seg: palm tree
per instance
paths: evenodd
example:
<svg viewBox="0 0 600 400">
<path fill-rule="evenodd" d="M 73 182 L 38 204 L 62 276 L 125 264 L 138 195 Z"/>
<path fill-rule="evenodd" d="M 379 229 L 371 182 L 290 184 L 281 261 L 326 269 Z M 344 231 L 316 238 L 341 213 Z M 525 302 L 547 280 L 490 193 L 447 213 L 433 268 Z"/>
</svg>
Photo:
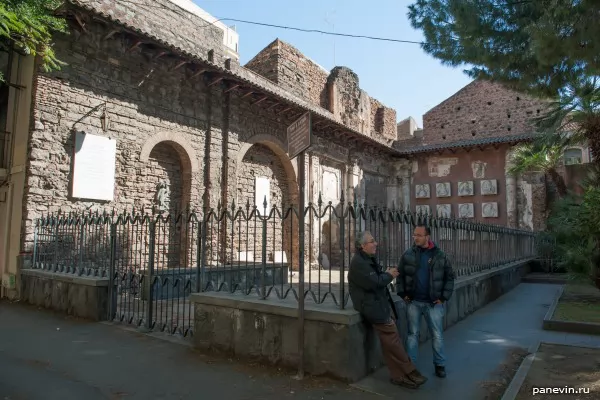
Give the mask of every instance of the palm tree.
<svg viewBox="0 0 600 400">
<path fill-rule="evenodd" d="M 520 175 L 527 172 L 542 172 L 549 175 L 556 187 L 559 197 L 563 198 L 567 193 L 567 188 L 564 179 L 559 173 L 557 169 L 560 166 L 563 159 L 564 150 L 570 143 L 564 140 L 562 135 L 554 135 L 550 137 L 544 136 L 542 140 L 539 140 L 532 143 L 526 143 L 515 147 L 508 172 L 514 175 Z M 551 138 L 555 138 L 553 144 Z"/>
<path fill-rule="evenodd" d="M 591 151 L 593 158 L 592 162 L 600 167 L 600 83 L 597 76 L 590 78 L 579 78 L 563 89 L 557 101 L 550 102 L 549 111 L 535 121 L 542 135 L 539 140 L 542 146 L 551 147 L 555 145 L 567 146 L 571 144 L 587 143 Z"/>
</svg>

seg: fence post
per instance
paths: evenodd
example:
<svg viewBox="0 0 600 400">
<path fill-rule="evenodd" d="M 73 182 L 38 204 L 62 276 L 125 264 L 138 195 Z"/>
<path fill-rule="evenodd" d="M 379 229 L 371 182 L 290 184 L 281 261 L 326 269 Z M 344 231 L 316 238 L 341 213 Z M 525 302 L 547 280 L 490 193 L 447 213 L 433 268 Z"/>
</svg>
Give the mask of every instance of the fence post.
<svg viewBox="0 0 600 400">
<path fill-rule="evenodd" d="M 266 205 L 267 205 L 266 201 L 266 197 L 265 195 L 264 205 L 265 215 L 261 216 L 262 224 L 262 250 L 261 254 L 262 258 L 261 277 L 261 291 L 263 300 L 267 298 L 266 285 L 266 273 L 267 251 L 267 226 Z"/>
<path fill-rule="evenodd" d="M 108 293 L 108 316 L 107 314 L 108 321 L 113 321 L 115 317 L 116 313 L 116 293 L 115 286 L 116 264 L 116 249 L 117 223 L 113 221 L 110 225 L 110 255 Z"/>
<path fill-rule="evenodd" d="M 149 259 L 147 271 L 148 281 L 147 286 L 148 290 L 147 293 L 146 316 L 146 322 L 145 327 L 147 330 L 151 330 L 153 326 L 153 302 L 154 294 L 153 290 L 154 282 L 153 283 L 154 275 L 155 251 L 156 221 L 155 220 L 150 220 L 149 225 Z"/>
<path fill-rule="evenodd" d="M 37 268 L 38 245 L 38 237 L 39 223 L 40 221 L 39 218 L 34 229 L 34 239 L 33 254 L 32 267 L 33 269 Z"/>
<path fill-rule="evenodd" d="M 204 234 L 204 218 L 202 215 L 200 218 L 197 237 L 196 244 L 196 285 L 195 290 L 197 293 L 201 292 L 203 281 L 203 271 L 205 259 L 204 251 L 205 247 L 204 242 L 205 239 Z"/>
<path fill-rule="evenodd" d="M 340 240 L 339 238 L 341 254 L 340 279 L 340 309 L 345 309 L 345 251 L 344 247 L 345 241 L 345 228 L 344 205 L 344 193 L 342 189 L 340 204 L 341 202 L 340 215 Z"/>
</svg>

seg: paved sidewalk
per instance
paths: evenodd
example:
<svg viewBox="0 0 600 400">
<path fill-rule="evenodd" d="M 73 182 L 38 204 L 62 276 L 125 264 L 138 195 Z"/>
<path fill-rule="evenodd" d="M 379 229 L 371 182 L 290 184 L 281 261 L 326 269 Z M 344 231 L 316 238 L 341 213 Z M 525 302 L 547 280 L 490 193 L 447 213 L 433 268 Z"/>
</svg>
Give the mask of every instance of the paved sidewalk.
<svg viewBox="0 0 600 400">
<path fill-rule="evenodd" d="M 337 399 L 341 400 L 382 399 L 378 396 L 368 394 L 343 384 L 323 379 L 308 379 L 301 383 L 292 379 L 293 371 L 282 372 L 275 368 L 254 367 L 200 355 L 188 347 L 161 340 L 105 324 L 80 321 L 29 306 L 0 302 L 0 400 L 61 400 L 134 399 L 145 400 L 162 399 L 243 400 L 266 399 Z"/>
<path fill-rule="evenodd" d="M 448 399 L 481 400 L 486 396 L 481 383 L 492 378 L 493 374 L 505 358 L 508 348 L 517 346 L 526 349 L 537 341 L 547 341 L 555 343 L 600 347 L 600 336 L 592 336 L 546 331 L 542 330 L 542 321 L 559 288 L 560 285 L 531 283 L 522 283 L 492 303 L 477 311 L 445 332 L 445 340 L 447 359 L 447 379 L 439 379 L 433 375 L 432 355 L 430 342 L 421 345 L 417 366 L 430 380 L 417 391 L 393 387 L 388 383 L 389 375 L 385 367 L 353 386 L 392 398 L 409 398 L 413 400 Z"/>
</svg>

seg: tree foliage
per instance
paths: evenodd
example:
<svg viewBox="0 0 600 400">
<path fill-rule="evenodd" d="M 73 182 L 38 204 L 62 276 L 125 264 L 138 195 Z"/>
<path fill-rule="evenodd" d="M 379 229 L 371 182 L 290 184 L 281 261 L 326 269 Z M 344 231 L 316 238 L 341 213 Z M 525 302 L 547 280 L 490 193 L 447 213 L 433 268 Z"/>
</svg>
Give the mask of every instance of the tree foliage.
<svg viewBox="0 0 600 400">
<path fill-rule="evenodd" d="M 19 51 L 32 56 L 40 55 L 42 59 L 42 66 L 47 71 L 60 68 L 61 62 L 57 59 L 52 47 L 52 32 L 66 32 L 66 22 L 61 18 L 55 16 L 54 11 L 64 2 L 60 0 L 1 0 L 0 5 L 0 48 L 6 50 L 14 46 Z"/>
<path fill-rule="evenodd" d="M 448 66 L 470 66 L 466 71 L 472 78 L 484 78 L 502 82 L 518 90 L 543 97 L 554 98 L 560 96 L 566 87 L 578 87 L 588 79 L 600 75 L 600 43 L 597 39 L 600 35 L 600 2 L 592 0 L 418 0 L 409 7 L 408 16 L 414 28 L 422 30 L 425 37 L 424 50 Z"/>
</svg>

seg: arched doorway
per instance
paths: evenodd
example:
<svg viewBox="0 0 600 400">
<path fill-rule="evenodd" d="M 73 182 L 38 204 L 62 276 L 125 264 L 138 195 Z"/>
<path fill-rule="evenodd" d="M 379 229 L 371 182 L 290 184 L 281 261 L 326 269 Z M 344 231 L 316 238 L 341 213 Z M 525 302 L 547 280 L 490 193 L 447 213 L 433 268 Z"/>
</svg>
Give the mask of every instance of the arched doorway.
<svg viewBox="0 0 600 400">
<path fill-rule="evenodd" d="M 236 201 L 246 211 L 248 203 L 250 212 L 256 207 L 257 214 L 242 223 L 244 229 L 238 229 L 242 239 L 237 241 L 234 246 L 239 261 L 254 262 L 262 261 L 265 256 L 268 263 L 286 263 L 295 271 L 298 266 L 298 188 L 294 166 L 284 150 L 283 142 L 269 136 L 257 135 L 243 145 L 238 158 L 237 169 Z"/>
</svg>

